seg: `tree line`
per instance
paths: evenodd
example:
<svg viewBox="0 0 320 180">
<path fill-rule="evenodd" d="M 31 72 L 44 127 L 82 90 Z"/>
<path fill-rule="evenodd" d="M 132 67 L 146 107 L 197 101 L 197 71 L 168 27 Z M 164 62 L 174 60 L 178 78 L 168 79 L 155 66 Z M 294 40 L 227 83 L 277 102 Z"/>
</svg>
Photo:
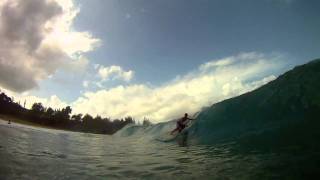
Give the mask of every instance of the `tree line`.
<svg viewBox="0 0 320 180">
<path fill-rule="evenodd" d="M 73 109 L 69 106 L 61 109 L 54 109 L 50 107 L 45 107 L 40 103 L 34 103 L 30 109 L 24 108 L 26 107 L 20 105 L 20 103 L 14 102 L 13 98 L 8 97 L 5 93 L 1 92 L 0 97 L 0 114 L 4 114 L 9 115 L 34 123 L 51 127 L 56 128 L 74 131 L 93 133 L 104 134 L 112 134 L 114 133 L 128 124 L 135 124 L 136 122 L 133 118 L 129 116 L 121 119 L 117 119 L 103 118 L 100 116 L 93 117 L 88 114 L 71 114 Z M 149 125 L 152 123 L 147 119 L 143 119 L 143 125 Z"/>
</svg>

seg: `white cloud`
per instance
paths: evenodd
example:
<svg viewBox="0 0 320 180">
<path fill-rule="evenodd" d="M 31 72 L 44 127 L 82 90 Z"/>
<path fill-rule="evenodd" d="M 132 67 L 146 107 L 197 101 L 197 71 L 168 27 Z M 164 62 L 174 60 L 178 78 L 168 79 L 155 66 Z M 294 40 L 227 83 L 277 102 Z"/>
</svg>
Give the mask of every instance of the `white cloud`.
<svg viewBox="0 0 320 180">
<path fill-rule="evenodd" d="M 87 88 L 89 85 L 89 81 L 83 81 L 82 86 L 83 84 L 83 87 Z"/>
<path fill-rule="evenodd" d="M 100 64 L 94 64 L 93 66 L 96 71 L 100 66 Z"/>
<path fill-rule="evenodd" d="M 31 107 L 34 102 L 40 102 L 47 106 L 55 108 L 62 108 L 70 104 L 74 113 L 88 113 L 94 116 L 99 115 L 106 117 L 117 118 L 121 118 L 129 115 L 139 119 L 146 117 L 156 122 L 166 121 L 180 116 L 187 112 L 191 114 L 197 111 L 204 106 L 208 106 L 216 102 L 245 93 L 261 86 L 276 78 L 274 74 L 270 73 L 281 69 L 285 64 L 283 56 L 275 54 L 269 55 L 254 52 L 252 53 L 243 53 L 236 56 L 227 57 L 219 60 L 214 60 L 204 64 L 200 65 L 198 69 L 158 87 L 152 87 L 146 84 L 139 84 L 124 86 L 119 86 L 105 90 L 100 90 L 93 92 L 84 92 L 82 96 L 75 101 L 70 103 L 64 102 L 54 95 L 48 98 L 39 98 L 35 96 L 28 95 L 28 93 L 19 94 L 8 91 L 4 91 L 8 94 L 15 97 L 15 101 L 19 101 L 22 103 L 27 99 L 27 107 Z M 88 86 L 90 81 L 84 81 L 82 86 Z"/>
<path fill-rule="evenodd" d="M 226 58 L 218 61 L 211 61 L 204 64 L 199 67 L 200 70 L 202 71 L 211 70 L 209 69 L 217 67 L 221 66 L 224 66 L 232 64 L 235 60 L 235 58 L 233 57 L 228 57 L 230 58 Z"/>
<path fill-rule="evenodd" d="M 54 109 L 61 109 L 69 105 L 68 104 L 68 103 L 61 100 L 57 95 L 53 95 L 48 98 L 43 98 L 31 95 L 30 96 L 28 92 L 22 93 L 16 93 L 12 91 L 4 89 L 1 89 L 1 92 L 2 91 L 10 97 L 13 97 L 13 100 L 16 102 L 20 103 L 21 106 L 24 106 L 24 103 L 26 103 L 25 106 L 26 108 L 31 109 L 32 105 L 35 103 L 42 103 L 44 107 L 50 107 Z"/>
<path fill-rule="evenodd" d="M 69 61 L 64 65 L 63 69 L 64 69 L 68 72 L 72 71 L 70 72 L 74 73 L 81 72 L 85 72 L 87 69 L 87 67 L 89 63 L 89 61 L 85 56 L 81 55 L 79 56 L 75 59 L 70 59 L 70 61 Z"/>
<path fill-rule="evenodd" d="M 195 71 L 172 81 L 159 87 L 152 87 L 143 84 L 124 86 L 120 86 L 106 90 L 101 90 L 94 92 L 87 92 L 71 104 L 75 112 L 88 113 L 95 115 L 99 115 L 118 118 L 130 115 L 141 120 L 144 116 L 150 118 L 156 122 L 165 121 L 180 116 L 185 112 L 193 113 L 202 107 L 252 90 L 276 78 L 271 72 L 282 67 L 282 56 L 276 55 L 266 55 L 253 52 L 254 53 L 244 53 L 234 56 L 212 61 L 202 65 Z M 108 71 L 106 71 L 103 77 L 109 77 Z"/>
<path fill-rule="evenodd" d="M 133 78 L 134 74 L 133 70 L 125 71 L 119 66 L 113 66 L 105 67 L 101 65 L 98 66 L 94 66 L 98 68 L 98 74 L 102 81 L 106 81 L 111 79 L 112 80 L 122 80 L 128 82 Z"/>
<path fill-rule="evenodd" d="M 61 109 L 67 107 L 65 106 L 69 106 L 67 105 L 69 104 L 61 100 L 58 96 L 54 95 L 53 95 L 48 98 L 41 98 L 34 96 L 21 97 L 21 100 L 25 99 L 26 101 L 26 106 L 27 108 L 31 108 L 33 104 L 37 102 L 41 102 L 45 107 L 50 107 L 54 109 Z"/>
<path fill-rule="evenodd" d="M 89 32 L 78 32 L 73 30 L 72 23 L 77 14 L 80 10 L 74 4 L 72 0 L 9 0 L 0 0 L 0 37 L 1 41 L 0 48 L 0 86 L 4 88 L 17 92 L 23 92 L 38 87 L 38 82 L 52 76 L 56 70 L 63 67 L 76 72 L 86 67 L 88 61 L 82 54 L 92 50 L 100 44 L 100 40 L 93 38 Z"/>
</svg>

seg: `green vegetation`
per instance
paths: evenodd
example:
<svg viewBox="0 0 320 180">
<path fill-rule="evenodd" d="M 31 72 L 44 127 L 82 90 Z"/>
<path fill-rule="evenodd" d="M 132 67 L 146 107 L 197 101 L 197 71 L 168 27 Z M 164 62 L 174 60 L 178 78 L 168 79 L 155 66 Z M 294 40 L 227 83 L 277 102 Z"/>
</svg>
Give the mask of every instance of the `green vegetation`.
<svg viewBox="0 0 320 180">
<path fill-rule="evenodd" d="M 75 131 L 92 133 L 107 134 L 112 134 L 114 133 L 128 124 L 136 122 L 132 117 L 127 117 L 123 119 L 116 119 L 112 120 L 108 118 L 103 118 L 100 116 L 95 117 L 95 118 L 88 114 L 84 115 L 80 114 L 76 114 L 71 116 L 72 110 L 70 106 L 68 106 L 60 110 L 60 109 L 55 110 L 50 107 L 46 108 L 40 103 L 34 103 L 30 110 L 23 107 L 18 103 L 15 102 L 3 92 L 0 95 L 0 118 L 10 121 L 12 121 L 23 124 L 41 127 L 59 129 Z M 146 120 L 146 124 L 150 121 Z"/>
</svg>

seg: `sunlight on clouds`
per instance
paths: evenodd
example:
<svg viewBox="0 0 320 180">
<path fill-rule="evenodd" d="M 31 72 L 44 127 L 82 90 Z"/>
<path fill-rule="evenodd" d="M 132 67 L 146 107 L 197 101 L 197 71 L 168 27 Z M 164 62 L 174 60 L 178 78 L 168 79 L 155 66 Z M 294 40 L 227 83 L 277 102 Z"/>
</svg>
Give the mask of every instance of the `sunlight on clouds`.
<svg viewBox="0 0 320 180">
<path fill-rule="evenodd" d="M 64 52 L 66 52 L 69 56 L 73 56 L 75 53 L 82 52 L 87 52 L 92 50 L 101 43 L 99 39 L 94 39 L 89 32 L 77 32 L 72 30 L 72 24 L 75 18 L 80 11 L 80 9 L 74 5 L 73 0 L 50 0 L 59 4 L 63 11 L 63 13 L 57 18 L 51 21 L 48 21 L 45 26 L 49 31 L 45 39 L 44 38 L 44 43 L 52 44 L 53 43 L 62 48 Z"/>
<path fill-rule="evenodd" d="M 101 90 L 94 92 L 86 92 L 79 99 L 72 103 L 75 112 L 88 113 L 95 115 L 99 114 L 103 116 L 118 118 L 130 115 L 136 118 L 141 119 L 146 116 L 156 122 L 165 121 L 180 116 L 185 112 L 192 113 L 198 111 L 201 107 L 210 105 L 216 102 L 245 93 L 263 85 L 275 78 L 270 72 L 283 66 L 282 56 L 278 55 L 268 55 L 252 52 L 254 53 L 244 53 L 234 56 L 218 60 L 214 60 L 203 65 L 199 66 L 198 70 L 185 75 L 159 87 L 153 88 L 143 84 L 138 85 L 120 86 L 106 90 Z"/>
<path fill-rule="evenodd" d="M 47 30 L 49 29 L 48 33 L 46 37 L 43 41 L 44 44 L 48 43 L 49 44 L 56 44 L 56 46 L 61 47 L 61 49 L 71 57 L 76 58 L 75 54 L 80 53 L 84 53 L 93 50 L 101 44 L 100 40 L 92 37 L 92 35 L 88 32 L 78 32 L 72 30 L 72 24 L 75 18 L 80 11 L 80 9 L 74 5 L 73 0 L 50 0 L 57 3 L 58 3 L 64 12 L 57 18 L 51 21 L 48 21 L 45 26 Z"/>
<path fill-rule="evenodd" d="M 133 78 L 134 74 L 134 73 L 132 70 L 126 71 L 123 70 L 122 67 L 118 66 L 113 66 L 105 67 L 101 65 L 98 65 L 98 74 L 102 81 L 106 81 L 111 79 L 112 80 L 122 80 L 128 82 Z"/>
<path fill-rule="evenodd" d="M 32 105 L 35 103 L 42 103 L 44 107 L 50 107 L 54 109 L 61 109 L 69 105 L 68 104 L 68 103 L 61 100 L 58 96 L 54 95 L 53 95 L 48 98 L 42 98 L 35 96 L 31 95 L 30 96 L 28 92 L 20 93 L 16 93 L 9 90 L 3 89 L 1 89 L 1 92 L 3 92 L 9 96 L 10 97 L 12 97 L 15 102 L 20 103 L 21 106 L 24 106 L 24 103 L 26 103 L 25 106 L 26 108 L 31 109 Z"/>
<path fill-rule="evenodd" d="M 63 68 L 68 71 L 77 72 L 84 72 L 86 71 L 89 64 L 89 60 L 84 56 L 80 55 L 82 56 L 78 56 L 77 59 L 71 59 L 68 63 L 67 62 Z"/>
<path fill-rule="evenodd" d="M 86 68 L 88 61 L 84 56 L 85 53 L 94 49 L 100 45 L 100 40 L 93 38 L 89 32 L 79 32 L 74 30 L 72 26 L 75 17 L 81 10 L 75 6 L 72 0 L 9 0 L 11 1 L 0 0 L 0 37 L 1 41 L 0 48 L 0 87 L 16 92 L 24 92 L 38 87 L 39 82 L 52 76 L 60 68 L 77 73 Z"/>
<path fill-rule="evenodd" d="M 23 97 L 21 98 L 20 102 L 22 102 L 21 100 L 25 99 L 26 101 L 26 108 L 31 108 L 33 104 L 37 102 L 41 102 L 45 107 L 52 107 L 54 109 L 60 109 L 64 108 L 69 105 L 65 102 L 64 102 L 55 95 L 53 95 L 48 98 L 41 98 L 34 96 L 28 96 L 24 98 Z"/>
<path fill-rule="evenodd" d="M 19 94 L 9 91 L 4 91 L 10 96 L 14 96 L 16 101 L 23 103 L 27 99 L 27 107 L 30 108 L 34 102 L 41 102 L 47 107 L 58 108 L 62 108 L 68 105 L 72 107 L 74 113 L 88 113 L 94 116 L 99 115 L 104 117 L 119 118 L 130 116 L 141 120 L 145 117 L 149 118 L 154 122 L 167 121 L 180 116 L 187 112 L 191 114 L 201 109 L 201 108 L 223 100 L 229 98 L 236 96 L 255 89 L 277 78 L 272 72 L 281 68 L 285 65 L 285 58 L 278 54 L 268 55 L 254 52 L 252 53 L 243 53 L 236 56 L 227 57 L 219 60 L 214 60 L 201 65 L 196 70 L 157 87 L 152 87 L 146 84 L 136 84 L 124 86 L 121 85 L 107 90 L 100 90 L 93 92 L 84 92 L 76 101 L 69 103 L 64 102 L 54 95 L 49 98 L 40 98 L 32 96 L 27 93 Z M 83 86 L 87 87 L 92 83 L 98 82 L 83 81 Z M 95 69 L 106 68 L 100 65 L 95 65 Z"/>
<path fill-rule="evenodd" d="M 200 70 L 203 71 L 209 70 L 214 67 L 225 66 L 233 63 L 236 60 L 232 57 L 224 59 L 223 60 L 215 61 L 208 62 L 204 64 L 199 67 Z"/>
</svg>

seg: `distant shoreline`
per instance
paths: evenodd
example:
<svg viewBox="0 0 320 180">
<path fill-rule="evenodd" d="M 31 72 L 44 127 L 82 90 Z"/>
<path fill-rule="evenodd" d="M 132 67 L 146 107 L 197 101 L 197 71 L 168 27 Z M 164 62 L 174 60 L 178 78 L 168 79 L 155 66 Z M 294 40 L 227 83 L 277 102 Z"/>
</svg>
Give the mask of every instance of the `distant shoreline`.
<svg viewBox="0 0 320 180">
<path fill-rule="evenodd" d="M 8 122 L 9 120 L 14 123 L 25 125 L 33 127 L 48 129 L 58 130 L 71 131 L 67 129 L 55 128 L 49 126 L 43 125 L 36 123 L 31 122 L 26 120 L 24 120 L 20 118 L 14 117 L 10 115 L 8 115 L 0 114 L 0 120 L 3 121 Z"/>
<path fill-rule="evenodd" d="M 81 132 L 97 134 L 113 134 L 122 128 L 131 123 L 136 124 L 135 120 L 130 116 L 123 118 L 119 119 L 103 118 L 98 115 L 95 118 L 88 114 L 71 114 L 73 109 L 69 106 L 61 109 L 54 109 L 50 107 L 45 107 L 40 103 L 34 103 L 30 110 L 15 101 L 0 90 L 0 117 L 5 120 L 27 125 L 35 127 L 40 127 L 48 129 L 54 129 L 70 131 L 75 132 Z M 149 121 L 145 119 L 144 122 L 148 123 Z"/>
</svg>

